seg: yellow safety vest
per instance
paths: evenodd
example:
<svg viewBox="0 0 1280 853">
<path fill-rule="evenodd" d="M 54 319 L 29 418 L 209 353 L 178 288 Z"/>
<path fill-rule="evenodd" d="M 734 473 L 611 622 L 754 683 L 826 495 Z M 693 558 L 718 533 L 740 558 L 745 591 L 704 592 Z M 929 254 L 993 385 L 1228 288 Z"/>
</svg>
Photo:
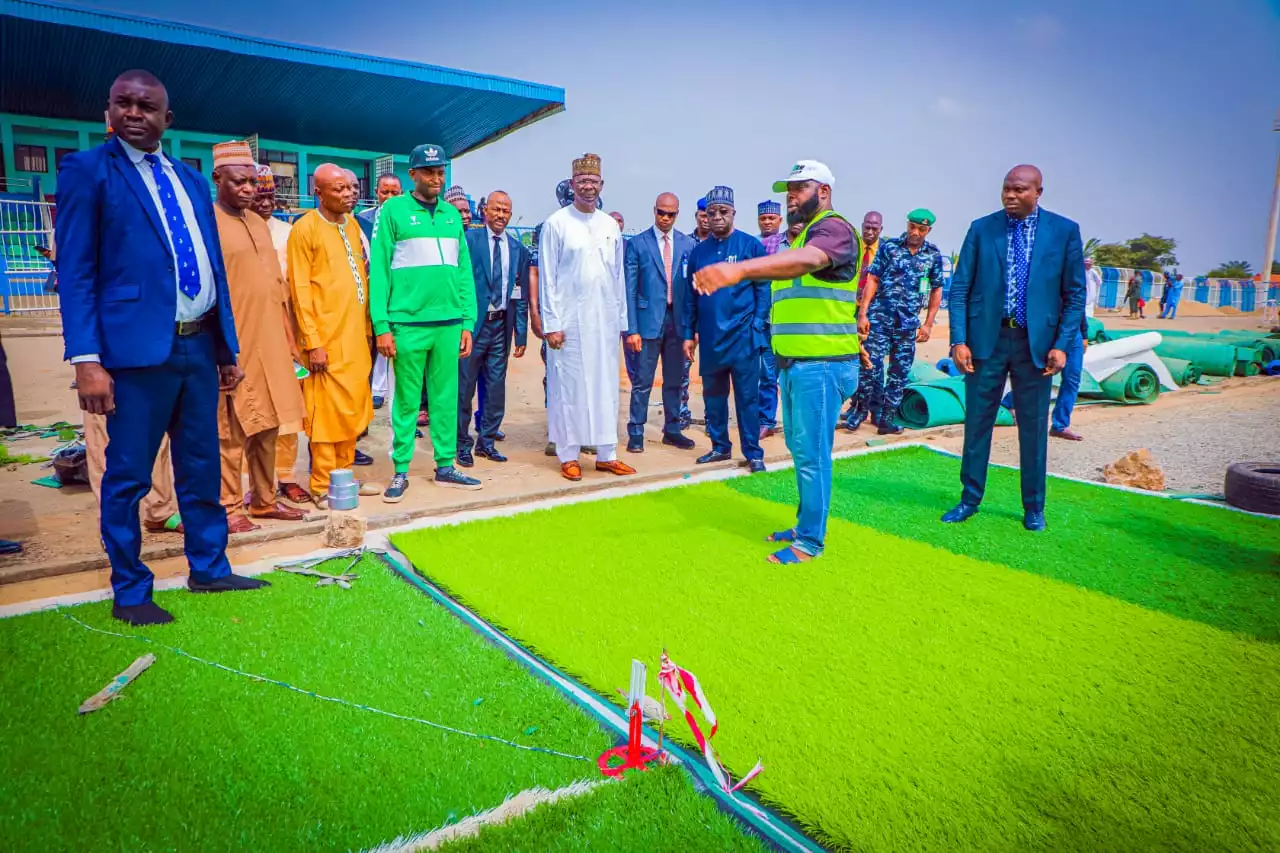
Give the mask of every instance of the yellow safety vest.
<svg viewBox="0 0 1280 853">
<path fill-rule="evenodd" d="M 788 281 L 774 281 L 772 286 L 771 331 L 773 349 L 778 356 L 794 358 L 835 358 L 856 355 L 861 350 L 857 330 L 857 289 L 861 260 L 861 237 L 850 224 L 857 247 L 853 271 L 849 280 L 842 282 L 821 281 L 810 274 Z M 810 227 L 828 217 L 833 216 L 849 221 L 830 209 L 822 212 L 810 222 L 791 245 L 791 250 L 804 247 Z"/>
</svg>

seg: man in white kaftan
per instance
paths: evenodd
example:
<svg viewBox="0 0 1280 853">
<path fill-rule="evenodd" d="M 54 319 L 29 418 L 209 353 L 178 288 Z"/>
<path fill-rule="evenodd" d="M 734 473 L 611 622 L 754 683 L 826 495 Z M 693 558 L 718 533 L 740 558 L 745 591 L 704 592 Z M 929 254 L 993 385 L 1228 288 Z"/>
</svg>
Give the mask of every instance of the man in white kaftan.
<svg viewBox="0 0 1280 853">
<path fill-rule="evenodd" d="M 596 469 L 619 475 L 634 474 L 634 469 L 616 459 L 620 391 L 619 376 L 621 333 L 628 327 L 624 277 L 624 244 L 615 220 L 595 207 L 602 183 L 599 157 L 585 155 L 574 163 L 574 204 L 551 215 L 542 226 L 539 244 L 540 305 L 543 331 L 548 344 L 548 414 L 549 438 L 556 446 L 563 476 L 574 481 L 581 479 L 579 456 L 583 444 L 597 446 Z"/>
</svg>

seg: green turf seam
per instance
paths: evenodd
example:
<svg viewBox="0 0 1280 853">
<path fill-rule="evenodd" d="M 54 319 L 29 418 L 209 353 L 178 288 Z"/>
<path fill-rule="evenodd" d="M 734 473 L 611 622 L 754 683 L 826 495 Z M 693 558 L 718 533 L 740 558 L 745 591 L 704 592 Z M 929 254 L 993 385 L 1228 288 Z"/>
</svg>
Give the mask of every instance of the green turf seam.
<svg viewBox="0 0 1280 853">
<path fill-rule="evenodd" d="M 58 615 L 91 632 L 145 643 L 193 661 L 207 665 L 231 674 L 270 684 L 320 700 L 367 712 L 408 722 L 412 722 L 470 738 L 495 742 L 517 749 L 562 757 L 590 763 L 592 759 L 586 756 L 571 754 L 547 748 L 521 744 L 493 735 L 474 733 L 429 720 L 403 715 L 339 698 L 324 695 L 275 679 L 244 671 L 188 653 L 181 649 L 164 644 L 147 637 L 110 631 L 88 625 L 65 611 L 58 610 Z"/>
<path fill-rule="evenodd" d="M 388 539 L 385 555 L 380 555 L 395 573 L 431 598 L 483 637 L 497 646 L 541 680 L 550 685 L 599 722 L 621 735 L 626 733 L 629 723 L 613 705 L 528 650 L 474 612 L 463 606 L 417 571 L 411 562 Z M 695 787 L 710 794 L 719 806 L 750 827 L 766 840 L 781 849 L 820 853 L 822 849 L 789 822 L 741 792 L 735 795 L 727 794 L 719 788 L 709 769 L 702 762 L 668 738 L 662 746 L 694 777 Z M 648 729 L 643 737 L 647 745 L 656 746 L 656 736 Z"/>
<path fill-rule="evenodd" d="M 1049 472 L 1047 477 L 1091 486 L 1105 488 L 1155 498 L 1176 500 L 1185 503 L 1215 508 L 1266 519 L 1276 519 L 1274 515 L 1247 511 L 1223 502 L 1216 502 L 1197 496 L 1186 496 L 1164 492 L 1155 492 L 1139 488 L 1063 475 Z M 962 454 L 921 442 L 906 442 L 890 446 L 871 448 L 844 454 L 837 454 L 834 458 L 845 458 L 875 452 L 882 452 L 917 447 L 921 447 L 948 458 L 962 459 Z M 990 466 L 1016 471 L 1020 468 L 1015 465 L 991 462 Z"/>
</svg>

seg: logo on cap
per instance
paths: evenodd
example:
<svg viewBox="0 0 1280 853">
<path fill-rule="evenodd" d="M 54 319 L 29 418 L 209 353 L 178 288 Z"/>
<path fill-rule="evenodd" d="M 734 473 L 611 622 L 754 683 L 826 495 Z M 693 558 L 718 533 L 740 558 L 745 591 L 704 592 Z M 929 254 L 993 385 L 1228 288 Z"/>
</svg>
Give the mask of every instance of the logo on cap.
<svg viewBox="0 0 1280 853">
<path fill-rule="evenodd" d="M 797 163 L 792 167 L 791 173 L 794 174 L 803 171 L 805 167 L 802 163 Z"/>
<path fill-rule="evenodd" d="M 438 158 L 439 154 L 438 150 L 433 147 L 428 147 L 424 153 L 425 157 L 429 159 L 434 159 Z"/>
</svg>

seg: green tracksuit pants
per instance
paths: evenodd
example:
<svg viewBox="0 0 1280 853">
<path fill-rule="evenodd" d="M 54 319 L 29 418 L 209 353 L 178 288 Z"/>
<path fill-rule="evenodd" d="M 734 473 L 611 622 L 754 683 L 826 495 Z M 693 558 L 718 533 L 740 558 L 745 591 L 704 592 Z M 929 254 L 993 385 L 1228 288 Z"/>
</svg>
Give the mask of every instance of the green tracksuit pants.
<svg viewBox="0 0 1280 853">
<path fill-rule="evenodd" d="M 457 446 L 457 416 L 459 373 L 459 350 L 463 326 L 458 323 L 446 326 L 426 326 L 391 324 L 397 351 L 394 361 L 395 386 L 392 413 L 394 470 L 398 473 L 408 472 L 415 448 L 415 435 L 424 379 L 431 418 L 430 431 L 436 468 L 454 466 Z"/>
</svg>

